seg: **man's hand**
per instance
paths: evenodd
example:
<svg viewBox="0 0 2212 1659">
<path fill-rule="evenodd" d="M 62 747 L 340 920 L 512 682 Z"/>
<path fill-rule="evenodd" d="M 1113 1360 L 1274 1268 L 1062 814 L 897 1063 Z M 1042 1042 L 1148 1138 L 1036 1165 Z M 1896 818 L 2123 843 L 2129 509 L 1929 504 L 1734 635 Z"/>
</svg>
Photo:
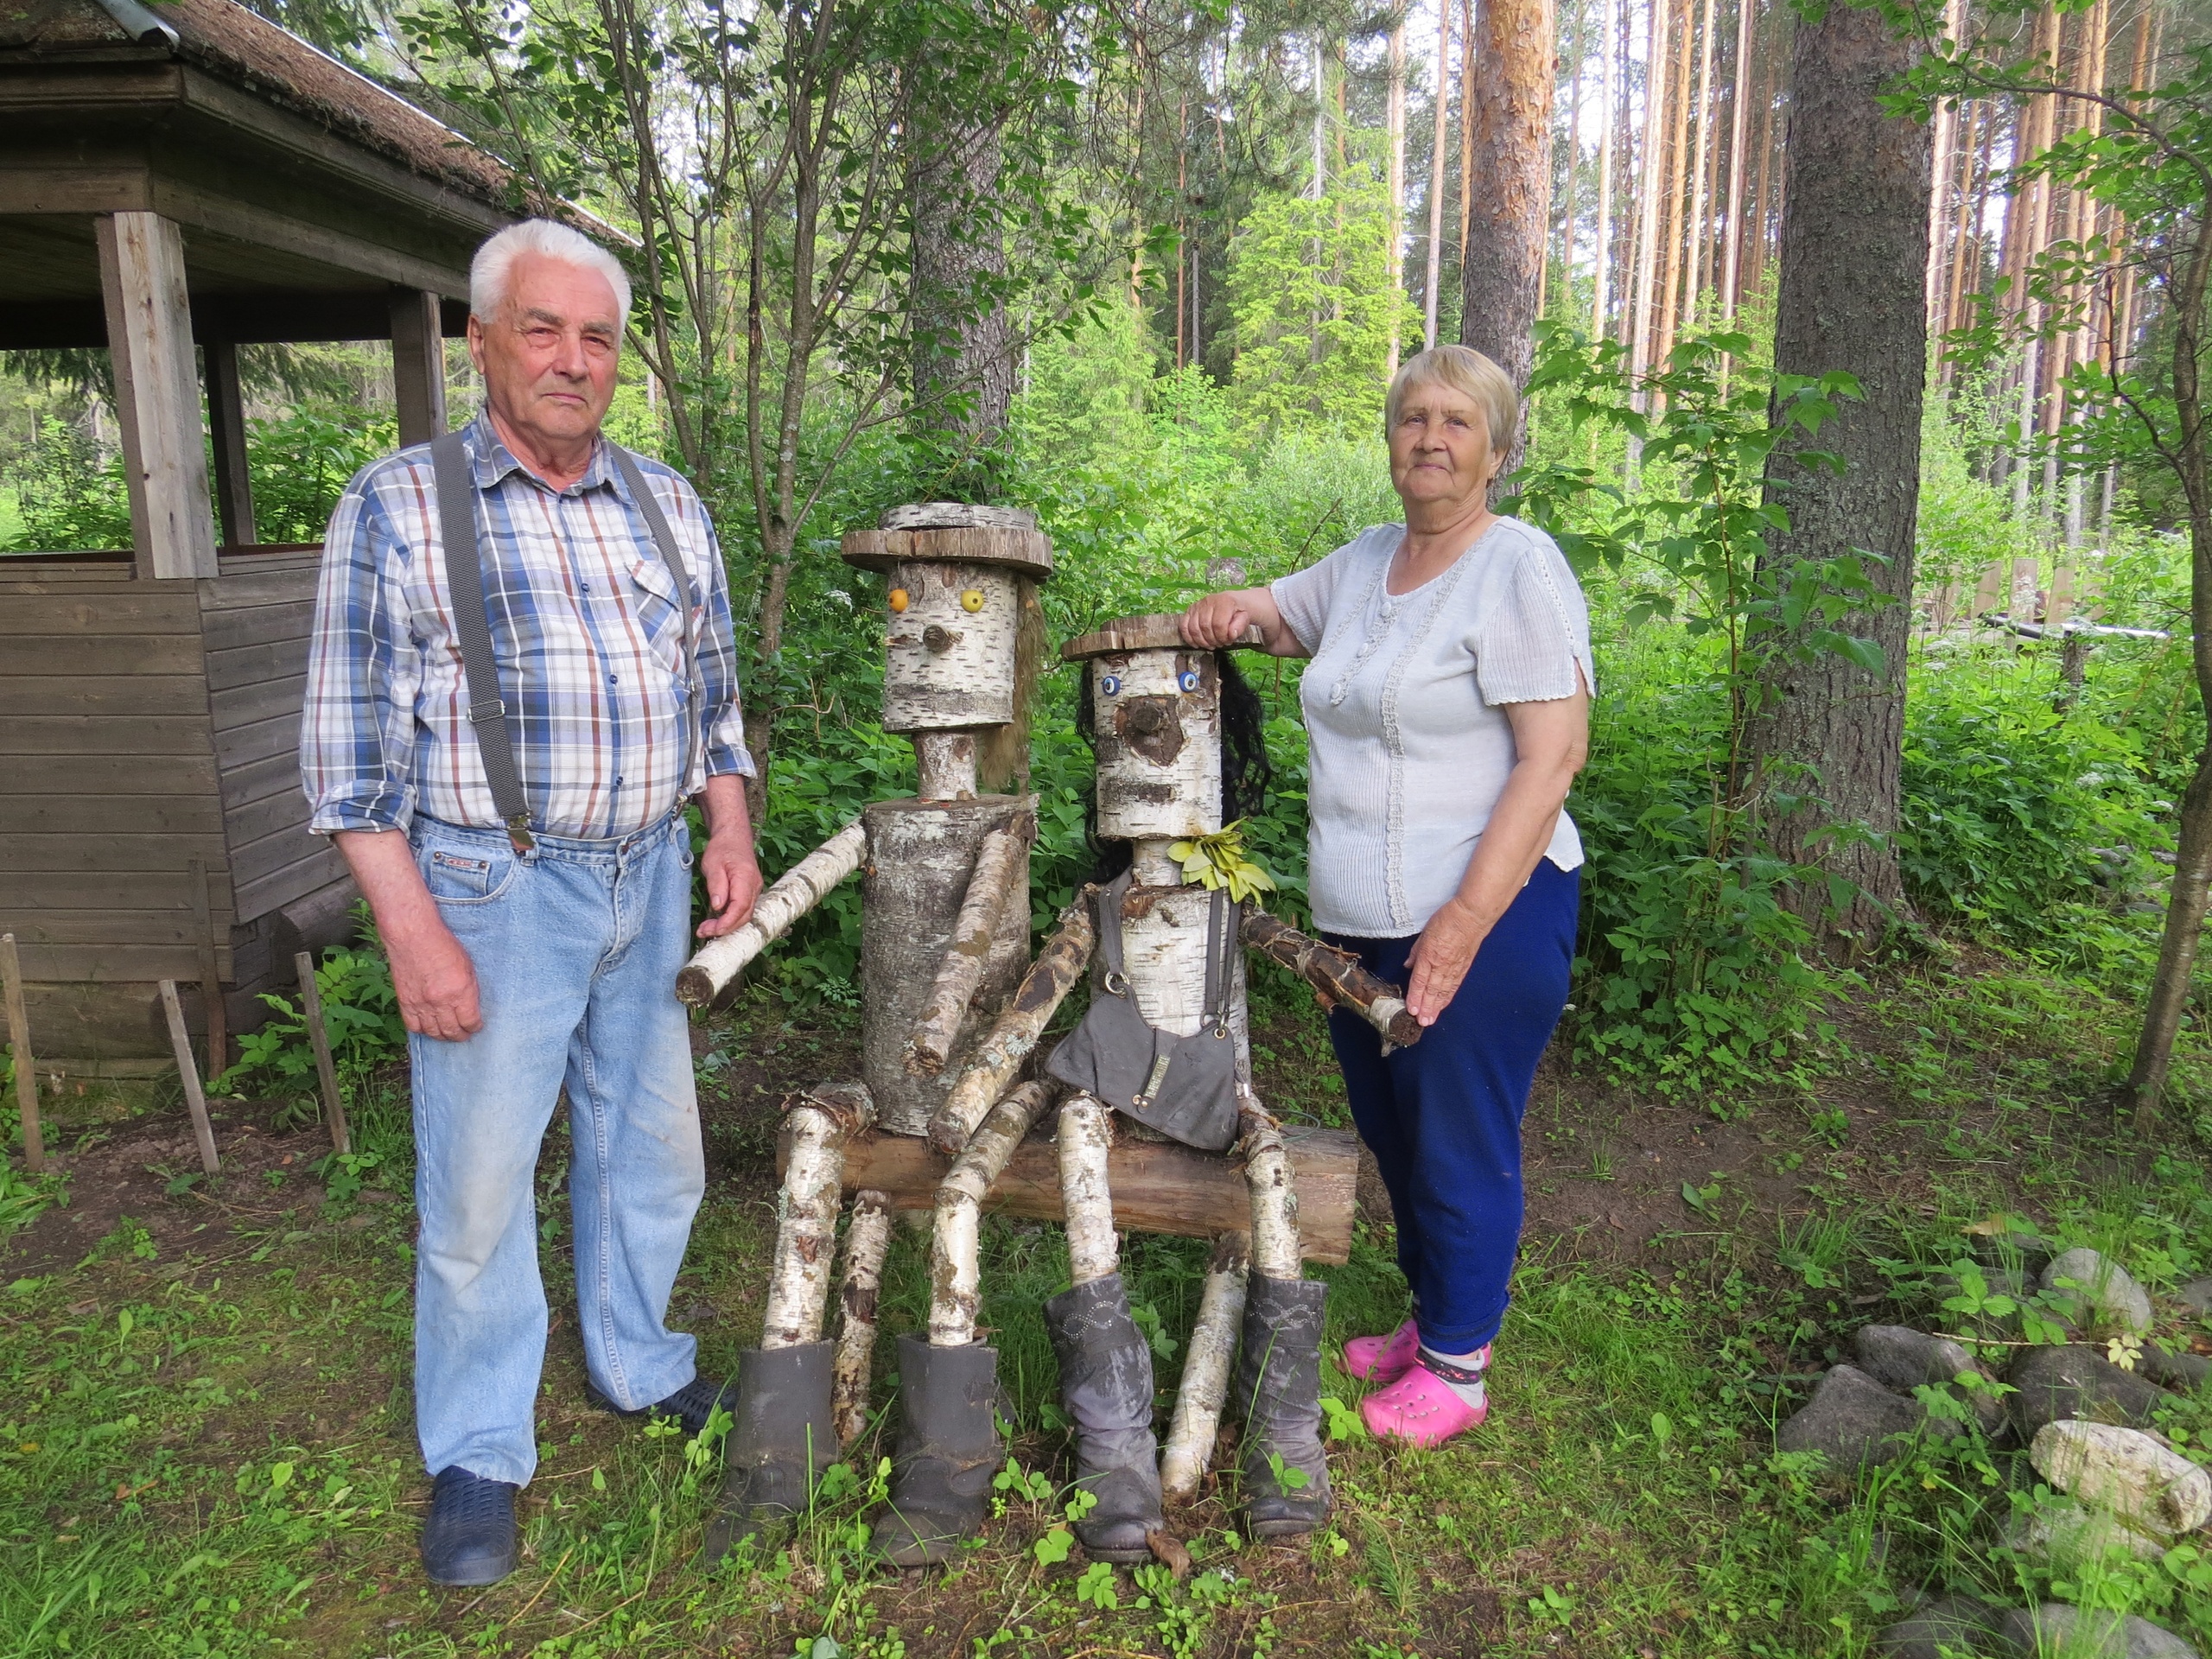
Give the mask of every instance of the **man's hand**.
<svg viewBox="0 0 2212 1659">
<path fill-rule="evenodd" d="M 403 1020 L 408 1031 L 446 1041 L 462 1041 L 483 1027 L 477 982 L 467 952 L 448 929 L 423 880 L 407 836 L 398 832 L 346 831 L 334 836 L 374 916 L 391 970 Z"/>
<path fill-rule="evenodd" d="M 706 882 L 711 913 L 696 928 L 697 938 L 709 938 L 725 934 L 743 925 L 750 916 L 764 885 L 749 835 L 724 832 L 710 836 L 702 854 L 701 868 Z"/>
<path fill-rule="evenodd" d="M 473 963 L 464 947 L 440 919 L 435 926 L 397 937 L 383 935 L 404 1022 L 410 1031 L 445 1041 L 461 1041 L 484 1027 Z"/>
<path fill-rule="evenodd" d="M 735 930 L 749 918 L 764 885 L 755 856 L 743 778 L 730 773 L 709 778 L 700 800 L 709 833 L 700 866 L 707 885 L 710 914 L 696 927 L 697 937 L 709 939 Z"/>
<path fill-rule="evenodd" d="M 1408 957 L 1410 981 L 1407 995 L 1407 1007 L 1424 1028 L 1433 1025 L 1452 1001 L 1491 927 L 1456 895 L 1432 917 Z"/>
</svg>

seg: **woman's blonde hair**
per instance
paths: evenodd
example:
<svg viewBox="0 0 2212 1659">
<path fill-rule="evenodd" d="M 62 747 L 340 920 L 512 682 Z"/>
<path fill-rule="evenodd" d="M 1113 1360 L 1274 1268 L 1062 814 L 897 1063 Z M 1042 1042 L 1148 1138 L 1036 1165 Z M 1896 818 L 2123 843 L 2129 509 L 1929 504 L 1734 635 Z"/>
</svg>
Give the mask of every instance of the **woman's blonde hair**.
<svg viewBox="0 0 2212 1659">
<path fill-rule="evenodd" d="M 1416 385 L 1433 384 L 1444 385 L 1467 395 L 1484 414 L 1492 454 L 1501 460 L 1510 452 L 1518 434 L 1522 414 L 1521 399 L 1510 378 L 1491 358 L 1470 347 L 1444 343 L 1414 355 L 1402 366 L 1389 386 L 1385 407 L 1385 436 L 1395 429 L 1407 394 Z"/>
</svg>

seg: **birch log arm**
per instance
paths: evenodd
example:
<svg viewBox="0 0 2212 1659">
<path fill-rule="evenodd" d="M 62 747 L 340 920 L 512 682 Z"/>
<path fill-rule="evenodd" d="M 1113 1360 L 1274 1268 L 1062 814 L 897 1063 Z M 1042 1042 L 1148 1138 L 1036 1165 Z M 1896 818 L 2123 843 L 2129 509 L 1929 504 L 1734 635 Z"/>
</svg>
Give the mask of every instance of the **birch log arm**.
<svg viewBox="0 0 2212 1659">
<path fill-rule="evenodd" d="M 1239 1232 L 1222 1235 L 1212 1253 L 1180 1380 L 1170 1431 L 1162 1450 L 1160 1467 L 1164 1497 L 1170 1503 L 1187 1502 L 1195 1496 L 1211 1460 L 1239 1336 L 1245 1301 L 1249 1237 Z"/>
<path fill-rule="evenodd" d="M 1016 876 L 1023 874 L 1022 838 L 1009 826 L 987 834 L 978 853 L 951 939 L 928 999 L 905 1046 L 904 1066 L 910 1075 L 935 1077 L 943 1071 L 970 1005 L 979 989 L 995 938 L 1001 913 L 1011 897 Z"/>
<path fill-rule="evenodd" d="M 873 1125 L 874 1104 L 863 1085 L 829 1084 L 810 1091 L 785 1115 L 781 1141 L 788 1144 L 761 1347 L 768 1351 L 818 1341 L 827 1300 L 842 1188 L 844 1148 L 850 1136 Z"/>
<path fill-rule="evenodd" d="M 709 1002 L 739 972 L 858 868 L 865 854 L 867 836 L 863 822 L 856 818 L 785 874 L 760 896 L 751 918 L 734 932 L 706 942 L 678 974 L 675 988 L 679 1001 L 696 1006 Z"/>
<path fill-rule="evenodd" d="M 1013 1154 L 1054 1096 L 1053 1086 L 1039 1080 L 1020 1084 L 996 1105 L 970 1140 L 938 1188 L 931 1248 L 931 1302 L 927 1332 L 932 1346 L 961 1346 L 973 1343 L 980 1306 L 979 1224 L 982 1206 Z"/>
<path fill-rule="evenodd" d="M 1354 956 L 1301 932 L 1248 903 L 1242 917 L 1242 936 L 1246 945 L 1306 982 L 1334 1002 L 1357 1014 L 1392 1044 L 1404 1047 L 1418 1042 L 1424 1029 L 1407 1008 L 1402 988 L 1389 983 L 1363 968 Z"/>
<path fill-rule="evenodd" d="M 928 1125 L 929 1144 L 948 1156 L 957 1154 L 1013 1081 L 1058 1007 L 1082 976 L 1090 959 L 1096 938 L 1091 901 L 1094 889 L 1086 886 L 1063 915 L 1058 930 L 1039 951 L 1009 1003 L 976 1050 L 970 1061 Z"/>
<path fill-rule="evenodd" d="M 1253 1199 L 1245 1171 L 1235 1157 L 1128 1135 L 1117 1136 L 1109 1155 L 1108 1173 L 1118 1230 L 1208 1240 L 1252 1225 Z M 1348 1259 L 1356 1207 L 1358 1151 L 1356 1135 L 1349 1132 L 1290 1123 L 1281 1129 L 1300 1202 L 1298 1243 L 1307 1262 L 1342 1266 Z M 882 1192 L 896 1210 L 929 1214 L 952 1162 L 918 1138 L 878 1129 L 849 1139 L 843 1153 L 847 1194 L 868 1188 Z M 1064 1212 L 1058 1151 L 1050 1140 L 1037 1134 L 1020 1143 L 982 1205 L 985 1211 L 1021 1219 L 1061 1221 Z"/>
</svg>

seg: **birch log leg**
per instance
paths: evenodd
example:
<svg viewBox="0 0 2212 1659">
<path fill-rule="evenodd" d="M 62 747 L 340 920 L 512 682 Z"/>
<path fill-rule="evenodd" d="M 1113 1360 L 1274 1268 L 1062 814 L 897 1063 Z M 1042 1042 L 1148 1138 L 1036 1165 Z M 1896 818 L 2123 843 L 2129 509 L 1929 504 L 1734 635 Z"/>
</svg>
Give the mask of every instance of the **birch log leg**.
<svg viewBox="0 0 2212 1659">
<path fill-rule="evenodd" d="M 873 1105 L 864 1087 L 845 1084 L 813 1090 L 785 1115 L 782 1129 L 790 1138 L 791 1152 L 779 1198 L 779 1216 L 761 1345 L 766 1351 L 818 1342 L 826 1306 L 842 1190 L 843 1147 L 848 1136 L 866 1128 L 874 1119 Z"/>
<path fill-rule="evenodd" d="M 927 1127 L 931 1146 L 946 1155 L 957 1155 L 1017 1075 L 1052 1016 L 1081 976 L 1096 942 L 1090 907 L 1095 889 L 1085 887 L 1062 916 L 1058 929 L 1040 951 L 1004 1012 L 977 1046 L 966 1067 Z"/>
<path fill-rule="evenodd" d="M 934 1346 L 960 1346 L 973 1343 L 980 1307 L 979 1224 L 982 1204 L 1014 1152 L 1050 1101 L 1053 1090 L 1049 1084 L 1033 1080 L 1012 1090 L 979 1128 L 938 1187 L 931 1256 L 932 1299 L 929 1320 L 929 1341 Z"/>
<path fill-rule="evenodd" d="M 867 1426 L 881 1272 L 889 1241 L 891 1220 L 890 1199 L 879 1191 L 864 1190 L 855 1195 L 846 1236 L 844 1271 L 840 1288 L 841 1325 L 833 1361 L 832 1414 L 841 1449 L 856 1441 Z"/>
<path fill-rule="evenodd" d="M 855 819 L 773 883 L 760 896 L 752 916 L 742 926 L 702 946 L 678 975 L 676 989 L 679 1000 L 696 1006 L 710 1001 L 740 971 L 859 867 L 867 845 L 863 821 Z"/>
<path fill-rule="evenodd" d="M 1023 840 L 1011 825 L 991 830 L 979 849 L 950 944 L 926 1002 L 905 1046 L 904 1066 L 908 1074 L 935 1077 L 943 1071 L 976 995 L 997 938 L 1001 914 L 1013 897 L 1015 877 L 1027 874 Z"/>
<path fill-rule="evenodd" d="M 1292 1166 L 1278 1123 L 1254 1095 L 1244 1094 L 1240 1103 L 1240 1145 L 1252 1207 L 1251 1270 L 1275 1280 L 1297 1281 L 1303 1277 L 1302 1253 L 1298 1235 L 1296 1196 Z"/>
<path fill-rule="evenodd" d="M 1176 1408 L 1160 1464 L 1164 1497 L 1173 1503 L 1192 1499 L 1210 1464 L 1241 1330 L 1245 1297 L 1249 1236 L 1233 1232 L 1217 1239 L 1210 1263 L 1178 1390 Z"/>
<path fill-rule="evenodd" d="M 1112 1110 L 1090 1094 L 1078 1092 L 1071 1096 L 1060 1107 L 1058 1122 L 1058 1160 L 1073 1285 L 1080 1285 L 1118 1272 L 1118 1245 L 1114 1224 L 1107 1159 L 1114 1139 Z"/>
</svg>

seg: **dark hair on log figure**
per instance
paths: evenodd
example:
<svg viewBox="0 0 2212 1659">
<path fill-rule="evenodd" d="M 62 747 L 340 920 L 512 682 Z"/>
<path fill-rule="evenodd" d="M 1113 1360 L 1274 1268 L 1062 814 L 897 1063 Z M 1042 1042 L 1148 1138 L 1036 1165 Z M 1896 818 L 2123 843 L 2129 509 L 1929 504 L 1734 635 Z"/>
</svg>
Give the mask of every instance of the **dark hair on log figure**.
<svg viewBox="0 0 2212 1659">
<path fill-rule="evenodd" d="M 1222 732 L 1222 820 L 1224 824 L 1258 816 L 1264 811 L 1272 771 L 1266 745 L 1264 707 L 1240 671 L 1231 651 L 1213 653 L 1220 689 L 1219 705 Z M 1132 855 L 1129 842 L 1117 840 L 1102 841 L 1097 833 L 1096 768 L 1085 796 L 1085 836 L 1094 861 L 1089 880 L 1102 884 L 1114 880 L 1128 868 Z M 1096 757 L 1096 712 L 1091 676 L 1086 664 L 1082 667 L 1075 725 Z"/>
</svg>

